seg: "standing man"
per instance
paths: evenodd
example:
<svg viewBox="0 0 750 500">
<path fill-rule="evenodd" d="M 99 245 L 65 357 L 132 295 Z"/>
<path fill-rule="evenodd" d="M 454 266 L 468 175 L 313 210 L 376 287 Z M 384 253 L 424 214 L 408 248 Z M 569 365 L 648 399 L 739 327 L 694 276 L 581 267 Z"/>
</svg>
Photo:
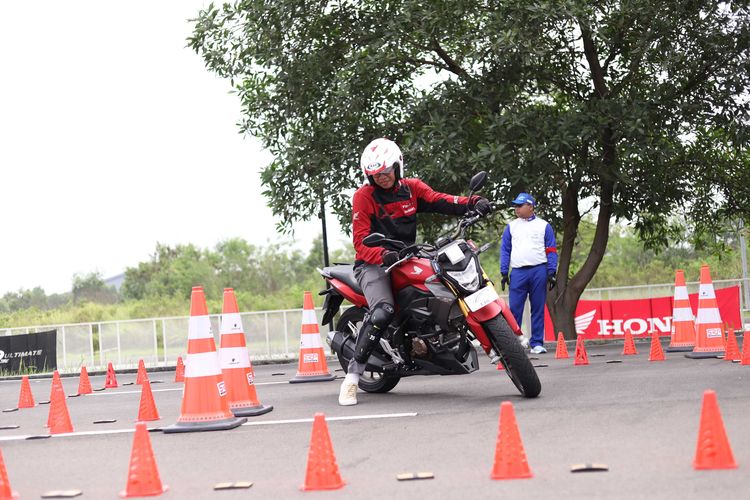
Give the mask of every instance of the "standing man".
<svg viewBox="0 0 750 500">
<path fill-rule="evenodd" d="M 501 287 L 503 291 L 509 283 L 509 302 L 512 314 L 521 326 L 526 299 L 528 295 L 531 307 L 531 353 L 538 354 L 547 352 L 544 346 L 544 311 L 547 287 L 552 290 L 556 284 L 557 252 L 554 232 L 550 224 L 534 215 L 536 200 L 529 194 L 524 192 L 519 194 L 511 203 L 515 210 L 516 219 L 507 225 L 502 235 L 500 254 Z"/>
</svg>

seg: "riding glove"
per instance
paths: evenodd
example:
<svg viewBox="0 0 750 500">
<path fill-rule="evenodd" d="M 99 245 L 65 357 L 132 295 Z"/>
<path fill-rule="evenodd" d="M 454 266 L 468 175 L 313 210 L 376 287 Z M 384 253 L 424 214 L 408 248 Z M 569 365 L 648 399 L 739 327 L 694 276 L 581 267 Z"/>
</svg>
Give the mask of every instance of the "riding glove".
<svg viewBox="0 0 750 500">
<path fill-rule="evenodd" d="M 390 250 L 384 250 L 382 254 L 383 266 L 389 267 L 396 263 L 399 259 L 398 252 Z"/>
<path fill-rule="evenodd" d="M 482 197 L 478 197 L 474 203 L 474 208 L 480 215 L 485 216 L 491 213 L 492 209 L 491 205 L 488 200 Z"/>
<path fill-rule="evenodd" d="M 556 275 L 554 274 L 549 274 L 547 278 L 548 286 L 548 290 L 552 290 L 556 285 Z"/>
<path fill-rule="evenodd" d="M 509 285 L 510 283 L 510 279 L 508 274 L 503 274 L 502 276 L 501 283 L 501 287 L 502 291 L 505 291 L 506 285 Z"/>
</svg>

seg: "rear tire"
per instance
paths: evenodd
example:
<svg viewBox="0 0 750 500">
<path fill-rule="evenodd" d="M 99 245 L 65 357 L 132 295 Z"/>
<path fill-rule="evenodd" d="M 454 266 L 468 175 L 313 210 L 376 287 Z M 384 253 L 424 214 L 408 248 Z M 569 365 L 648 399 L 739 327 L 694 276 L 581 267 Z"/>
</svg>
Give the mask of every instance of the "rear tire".
<svg viewBox="0 0 750 500">
<path fill-rule="evenodd" d="M 500 357 L 506 372 L 522 395 L 527 398 L 535 398 L 541 393 L 541 385 L 537 373 L 517 338 L 501 314 L 495 318 L 484 322 L 482 324 L 493 348 Z"/>
<path fill-rule="evenodd" d="M 385 393 L 391 391 L 398 383 L 401 377 L 386 376 L 379 372 L 365 371 L 360 377 L 359 388 L 366 392 L 373 393 Z M 361 328 L 366 312 L 365 308 L 352 307 L 343 312 L 336 326 L 336 330 L 350 336 L 356 341 L 356 337 Z M 348 372 L 348 368 L 350 360 L 342 353 L 336 352 L 340 364 L 345 373 Z"/>
</svg>

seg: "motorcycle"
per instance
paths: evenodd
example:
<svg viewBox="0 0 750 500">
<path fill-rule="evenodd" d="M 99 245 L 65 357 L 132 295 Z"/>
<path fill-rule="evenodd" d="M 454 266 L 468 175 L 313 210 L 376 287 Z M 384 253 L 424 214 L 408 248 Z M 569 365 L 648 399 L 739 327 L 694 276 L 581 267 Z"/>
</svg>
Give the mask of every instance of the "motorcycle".
<svg viewBox="0 0 750 500">
<path fill-rule="evenodd" d="M 541 385 L 535 370 L 518 339 L 521 331 L 505 302 L 498 295 L 493 285 L 481 267 L 478 256 L 492 245 L 477 247 L 472 240 L 464 239 L 465 231 L 484 216 L 474 211 L 467 211 L 452 234 L 439 237 L 434 245 L 424 243 L 409 245 L 390 239 L 377 232 L 364 237 L 363 244 L 370 247 L 382 247 L 399 252 L 399 260 L 385 271 L 390 273 L 396 307 L 396 314 L 367 361 L 365 372 L 360 378 L 359 387 L 369 393 L 385 393 L 393 389 L 403 377 L 418 375 L 460 375 L 472 373 L 479 368 L 477 351 L 473 341 L 477 341 L 494 365 L 500 362 L 514 385 L 524 397 L 533 398 L 539 396 Z M 325 295 L 323 324 L 331 324 L 345 299 L 354 305 L 341 314 L 335 328 L 328 333 L 327 340 L 345 372 L 354 354 L 357 336 L 368 312 L 366 299 L 355 278 L 352 265 L 339 264 L 317 270 L 330 286 L 320 295 Z M 470 196 L 482 188 L 488 178 L 486 172 L 479 172 L 469 181 Z"/>
</svg>

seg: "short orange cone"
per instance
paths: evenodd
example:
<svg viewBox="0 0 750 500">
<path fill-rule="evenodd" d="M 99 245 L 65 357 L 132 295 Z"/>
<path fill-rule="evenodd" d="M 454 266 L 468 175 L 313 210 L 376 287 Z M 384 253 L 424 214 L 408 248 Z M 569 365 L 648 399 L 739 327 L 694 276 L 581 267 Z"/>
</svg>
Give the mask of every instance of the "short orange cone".
<svg viewBox="0 0 750 500">
<path fill-rule="evenodd" d="M 78 395 L 90 394 L 93 392 L 92 388 L 86 367 L 82 365 L 79 378 Z"/>
<path fill-rule="evenodd" d="M 527 461 L 525 452 L 516 421 L 513 406 L 511 402 L 506 401 L 501 404 L 500 410 L 499 427 L 493 468 L 491 474 L 491 478 L 496 480 L 507 479 L 529 478 L 533 476 Z"/>
<path fill-rule="evenodd" d="M 557 343 L 556 350 L 555 359 L 568 359 L 569 355 L 562 331 L 558 333 Z"/>
<path fill-rule="evenodd" d="M 696 452 L 693 464 L 695 469 L 728 469 L 737 468 L 727 436 L 717 401 L 716 392 L 707 389 L 704 393 Z"/>
<path fill-rule="evenodd" d="M 745 331 L 743 335 L 743 345 L 741 359 L 741 365 L 750 365 L 750 331 Z"/>
<path fill-rule="evenodd" d="M 577 339 L 575 355 L 574 365 L 588 365 L 589 363 L 584 340 L 582 336 L 578 335 Z"/>
<path fill-rule="evenodd" d="M 335 379 L 335 375 L 329 372 L 323 347 L 321 340 L 311 292 L 307 291 L 304 294 L 304 299 L 298 369 L 296 376 L 288 382 L 293 383 L 325 381 L 330 381 Z"/>
<path fill-rule="evenodd" d="M 724 359 L 730 361 L 741 360 L 741 357 L 737 340 L 734 332 L 734 328 L 730 325 L 728 329 L 727 336 L 726 351 Z"/>
<path fill-rule="evenodd" d="M 5 465 L 3 456 L 0 450 L 0 500 L 9 500 L 14 499 L 19 497 L 19 494 L 11 489 L 6 467 Z"/>
<path fill-rule="evenodd" d="M 624 334 L 624 344 L 623 348 L 622 355 L 637 355 L 637 351 L 632 334 L 631 330 L 627 329 Z"/>
<path fill-rule="evenodd" d="M 694 317 L 690 303 L 683 270 L 676 270 L 675 283 L 675 290 L 673 304 L 672 327 L 670 342 L 666 352 L 681 352 L 692 351 L 694 347 L 696 335 Z"/>
<path fill-rule="evenodd" d="M 33 408 L 35 405 L 35 401 L 31 390 L 28 376 L 23 376 L 22 378 L 18 404 L 17 406 L 20 410 L 20 408 Z"/>
<path fill-rule="evenodd" d="M 722 327 L 723 327 L 719 309 L 710 275 L 709 265 L 701 266 L 698 310 L 695 323 L 696 329 L 696 341 L 692 352 L 684 354 L 689 358 L 707 358 L 716 357 L 724 354 L 725 347 Z"/>
<path fill-rule="evenodd" d="M 181 356 L 178 356 L 177 361 L 174 382 L 184 382 L 185 368 L 183 360 Z"/>
<path fill-rule="evenodd" d="M 55 371 L 53 377 L 53 386 L 51 391 L 49 412 L 48 419 L 48 425 L 50 434 L 70 433 L 74 431 L 71 421 L 66 402 L 66 397 L 57 371 Z"/>
<path fill-rule="evenodd" d="M 118 384 L 113 366 L 109 361 L 105 381 L 104 388 L 117 388 Z"/>
<path fill-rule="evenodd" d="M 665 356 L 660 342 L 659 335 L 657 331 L 652 331 L 652 339 L 650 353 L 649 357 L 649 361 L 665 361 Z"/>
<path fill-rule="evenodd" d="M 222 373 L 226 385 L 230 408 L 235 416 L 258 416 L 269 412 L 274 408 L 270 406 L 264 406 L 259 402 L 254 384 L 254 373 L 247 350 L 244 330 L 233 288 L 224 288 L 223 306 L 220 324 L 220 341 L 219 356 Z"/>
<path fill-rule="evenodd" d="M 160 418 L 157 408 L 156 408 L 150 383 L 147 379 L 142 385 L 142 390 L 137 421 L 150 421 L 159 420 Z"/>
<path fill-rule="evenodd" d="M 136 425 L 129 466 L 126 489 L 119 494 L 122 498 L 149 496 L 157 496 L 168 490 L 168 485 L 162 485 L 147 428 L 145 423 L 139 421 Z M 144 387 L 148 385 L 143 383 Z"/>
<path fill-rule="evenodd" d="M 342 488 L 345 484 L 340 475 L 325 417 L 323 413 L 315 413 L 312 432 L 309 448 L 305 482 L 300 488 L 304 491 L 317 490 L 330 490 Z"/>
<path fill-rule="evenodd" d="M 136 384 L 141 385 L 145 381 L 149 381 L 145 366 L 144 360 L 140 359 L 139 361 L 136 382 Z"/>
<path fill-rule="evenodd" d="M 247 418 L 236 418 L 230 410 L 226 387 L 222 375 L 209 316 L 207 310 L 205 295 L 202 287 L 197 286 L 192 288 L 188 336 L 187 358 L 181 412 L 176 424 L 163 428 L 164 433 L 188 432 L 232 429 L 247 421 Z"/>
</svg>

